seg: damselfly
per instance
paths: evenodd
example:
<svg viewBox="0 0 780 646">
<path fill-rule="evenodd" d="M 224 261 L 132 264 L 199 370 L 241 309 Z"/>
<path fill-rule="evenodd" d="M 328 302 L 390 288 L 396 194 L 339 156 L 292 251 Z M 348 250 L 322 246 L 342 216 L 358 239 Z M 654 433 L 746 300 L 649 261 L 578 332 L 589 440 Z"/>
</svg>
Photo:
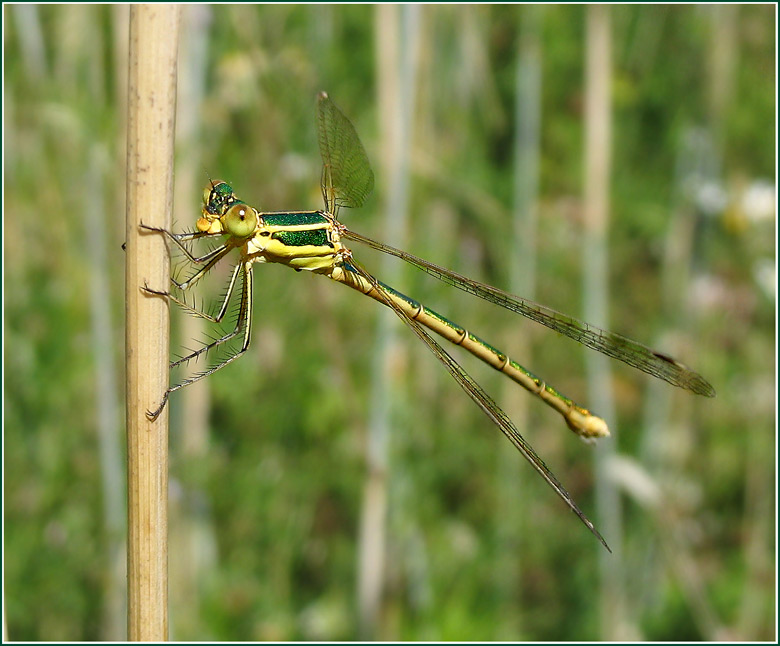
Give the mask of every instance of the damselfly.
<svg viewBox="0 0 780 646">
<path fill-rule="evenodd" d="M 459 384 L 608 550 L 605 540 L 498 405 L 429 333 L 428 329 L 464 349 L 512 379 L 557 411 L 573 431 L 587 440 L 609 435 L 606 423 L 547 384 L 506 355 L 466 329 L 376 279 L 357 262 L 343 241 L 356 241 L 402 259 L 446 283 L 536 321 L 591 348 L 691 392 L 710 397 L 715 391 L 707 381 L 674 359 L 620 335 L 600 329 L 546 307 L 479 282 L 347 229 L 338 219 L 340 207 L 359 208 L 373 189 L 374 177 L 368 159 L 354 127 L 324 92 L 318 96 L 317 115 L 319 145 L 323 163 L 321 186 L 325 207 L 324 211 L 261 212 L 239 199 L 225 181 L 211 181 L 204 191 L 202 214 L 193 232 L 175 233 L 152 227 L 143 228 L 163 234 L 199 268 L 188 280 L 172 283 L 185 293 L 235 249 L 240 259 L 234 268 L 221 306 L 215 315 L 206 314 L 173 293 L 144 287 L 145 293 L 166 297 L 192 313 L 217 324 L 223 320 L 236 287 L 240 284 L 236 328 L 170 364 L 174 369 L 236 339 L 241 341 L 241 346 L 207 369 L 168 388 L 156 409 L 147 413 L 152 420 L 159 416 L 172 392 L 210 375 L 241 356 L 249 347 L 252 309 L 252 270 L 255 263 L 280 263 L 295 269 L 318 273 L 361 292 L 389 307 L 426 345 Z M 201 257 L 192 254 L 187 242 L 212 236 L 226 236 L 223 243 Z"/>
</svg>

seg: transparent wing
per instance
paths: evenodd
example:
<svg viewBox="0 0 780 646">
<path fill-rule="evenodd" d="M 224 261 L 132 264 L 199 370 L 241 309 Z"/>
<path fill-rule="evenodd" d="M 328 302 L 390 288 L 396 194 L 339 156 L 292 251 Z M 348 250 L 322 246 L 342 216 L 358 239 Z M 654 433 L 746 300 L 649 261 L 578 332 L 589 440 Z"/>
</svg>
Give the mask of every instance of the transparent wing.
<svg viewBox="0 0 780 646">
<path fill-rule="evenodd" d="M 354 127 L 323 91 L 318 97 L 317 120 L 319 143 L 323 163 L 322 180 L 322 191 L 327 211 L 336 216 L 339 207 L 356 208 L 361 206 L 374 187 L 374 176 L 367 155 Z"/>
<path fill-rule="evenodd" d="M 387 296 L 384 301 L 419 338 L 427 345 L 429 349 L 445 367 L 458 384 L 506 436 L 524 457 L 603 545 L 607 550 L 612 552 L 605 540 L 573 500 L 569 494 L 521 434 L 504 412 L 482 388 L 442 347 L 421 325 L 409 317 Z M 386 294 L 378 281 L 352 259 L 346 268 L 358 274 L 368 281 L 380 295 Z"/>
<path fill-rule="evenodd" d="M 579 342 L 586 346 L 672 384 L 700 395 L 711 397 L 715 396 L 715 390 L 703 377 L 676 360 L 617 333 L 606 331 L 542 305 L 468 278 L 403 251 L 348 230 L 343 230 L 340 237 L 363 243 L 375 249 L 402 259 L 448 284 L 524 316 Z"/>
</svg>

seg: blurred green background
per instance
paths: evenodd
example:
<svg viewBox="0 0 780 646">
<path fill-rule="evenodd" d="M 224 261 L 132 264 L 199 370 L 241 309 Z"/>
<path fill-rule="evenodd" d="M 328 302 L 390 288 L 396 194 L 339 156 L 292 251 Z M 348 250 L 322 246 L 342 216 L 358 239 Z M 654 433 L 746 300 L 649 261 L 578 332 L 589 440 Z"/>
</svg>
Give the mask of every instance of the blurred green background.
<svg viewBox="0 0 780 646">
<path fill-rule="evenodd" d="M 228 179 L 242 198 L 263 210 L 320 209 L 319 160 L 314 123 L 315 93 L 325 89 L 355 124 L 377 172 L 376 193 L 362 210 L 340 215 L 349 227 L 496 286 L 517 291 L 572 315 L 584 316 L 583 258 L 597 252 L 584 246 L 586 52 L 608 34 L 612 160 L 608 208 L 608 326 L 691 364 L 715 386 L 716 399 L 697 398 L 609 361 L 612 436 L 597 450 L 577 440 L 547 408 L 458 350 L 452 352 L 500 403 L 611 544 L 611 557 L 398 321 L 380 322 L 378 303 L 317 277 L 276 266 L 256 266 L 254 342 L 245 358 L 171 400 L 170 638 L 184 640 L 344 640 L 362 637 L 395 640 L 775 640 L 775 297 L 775 5 L 495 6 L 185 6 L 180 44 L 175 229 L 193 227 L 207 177 Z M 123 330 L 123 266 L 128 6 L 5 5 L 4 17 L 4 597 L 8 634 L 14 640 L 123 640 L 125 633 Z M 600 413 L 586 380 L 588 349 L 354 246 L 367 268 L 503 348 L 563 392 Z M 191 347 L 207 334 L 175 311 L 172 348 Z M 409 141 L 383 134 L 399 108 L 411 114 Z M 392 331 L 389 366 L 376 360 L 378 324 Z M 409 159 L 408 174 L 396 175 L 387 148 L 400 142 Z M 389 427 L 377 470 L 367 468 L 366 448 Z M 387 213 L 399 196 L 409 219 L 392 234 Z M 537 214 L 536 234 L 524 229 L 529 209 Z M 207 302 L 218 297 L 217 289 L 198 293 Z"/>
</svg>

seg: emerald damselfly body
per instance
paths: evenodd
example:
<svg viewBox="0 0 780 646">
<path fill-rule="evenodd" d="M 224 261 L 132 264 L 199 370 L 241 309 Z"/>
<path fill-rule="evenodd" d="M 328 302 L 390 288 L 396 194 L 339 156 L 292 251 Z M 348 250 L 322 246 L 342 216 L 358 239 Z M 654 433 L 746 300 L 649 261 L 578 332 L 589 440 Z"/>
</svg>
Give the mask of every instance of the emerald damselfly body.
<svg viewBox="0 0 780 646">
<path fill-rule="evenodd" d="M 240 257 L 231 274 L 222 304 L 215 315 L 205 313 L 171 292 L 143 287 L 146 293 L 171 299 L 189 312 L 215 323 L 222 321 L 239 284 L 236 328 L 171 363 L 173 369 L 239 338 L 241 346 L 204 371 L 168 387 L 156 409 L 147 414 L 154 420 L 162 412 L 170 394 L 216 372 L 244 354 L 250 343 L 252 304 L 252 269 L 256 263 L 278 263 L 319 274 L 346 285 L 388 306 L 425 344 L 458 383 L 608 550 L 605 540 L 499 406 L 431 335 L 429 330 L 463 348 L 501 372 L 556 410 L 571 430 L 588 441 L 609 435 L 606 422 L 566 397 L 499 350 L 461 326 L 376 279 L 357 262 L 343 241 L 355 241 L 402 259 L 446 283 L 536 321 L 591 348 L 691 392 L 710 397 L 715 391 L 705 379 L 670 357 L 613 332 L 605 331 L 539 304 L 476 281 L 411 254 L 349 230 L 338 218 L 340 208 L 359 208 L 373 189 L 374 177 L 365 151 L 353 126 L 324 92 L 318 96 L 317 113 L 319 145 L 323 163 L 321 185 L 325 208 L 321 211 L 261 212 L 237 197 L 229 183 L 211 180 L 204 190 L 202 214 L 193 232 L 179 233 L 143 226 L 147 230 L 163 234 L 199 269 L 184 282 L 172 281 L 177 289 L 186 293 L 234 249 Z M 224 242 L 201 257 L 192 254 L 187 243 L 196 239 L 224 236 Z"/>
</svg>

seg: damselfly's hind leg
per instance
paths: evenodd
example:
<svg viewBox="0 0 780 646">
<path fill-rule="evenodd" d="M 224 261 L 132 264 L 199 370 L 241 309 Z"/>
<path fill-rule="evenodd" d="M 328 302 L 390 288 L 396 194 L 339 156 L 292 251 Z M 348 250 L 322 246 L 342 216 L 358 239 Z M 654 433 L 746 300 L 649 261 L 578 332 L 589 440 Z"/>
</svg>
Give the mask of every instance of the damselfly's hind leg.
<svg viewBox="0 0 780 646">
<path fill-rule="evenodd" d="M 229 300 L 239 274 L 243 275 L 240 305 L 237 318 L 236 326 L 234 330 L 216 339 L 188 355 L 170 363 L 170 369 L 195 359 L 242 334 L 243 340 L 240 349 L 228 355 L 206 370 L 169 387 L 165 392 L 159 406 L 153 411 L 147 411 L 148 418 L 153 421 L 158 417 L 164 408 L 171 393 L 196 382 L 214 373 L 232 362 L 245 353 L 249 346 L 251 334 L 251 316 L 252 304 L 251 265 L 246 265 L 242 262 L 238 264 L 231 279 L 227 294 L 219 313 L 216 317 L 210 317 L 189 306 L 167 292 L 159 292 L 148 288 L 144 288 L 149 294 L 162 296 L 173 300 L 195 314 L 219 323 L 227 309 Z"/>
</svg>

